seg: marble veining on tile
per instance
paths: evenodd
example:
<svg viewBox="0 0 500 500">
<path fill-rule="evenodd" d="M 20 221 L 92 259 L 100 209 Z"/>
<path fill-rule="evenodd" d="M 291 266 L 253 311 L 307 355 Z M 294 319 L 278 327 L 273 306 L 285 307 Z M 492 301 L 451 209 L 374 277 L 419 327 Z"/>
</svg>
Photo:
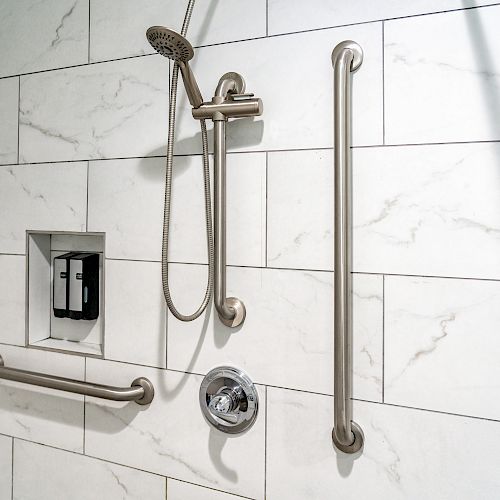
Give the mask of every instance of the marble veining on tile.
<svg viewBox="0 0 500 500">
<path fill-rule="evenodd" d="M 17 130 L 18 120 L 18 102 L 19 78 L 7 78 L 0 80 L 0 115 L 2 118 L 0 122 L 0 164 L 10 164 L 17 163 L 17 146 L 18 134 Z"/>
<path fill-rule="evenodd" d="M 268 467 L 267 498 L 294 500 L 323 500 L 332 497 L 332 492 L 341 499 L 352 500 L 367 497 L 376 500 L 415 500 L 423 498 L 437 498 L 445 500 L 480 498 L 494 500 L 498 494 L 500 483 L 496 470 L 500 455 L 499 423 L 364 402 L 354 402 L 354 418 L 364 431 L 365 444 L 362 456 L 353 456 L 336 453 L 331 441 L 331 433 L 333 418 L 333 398 L 268 387 L 267 463 Z M 487 440 L 491 444 L 486 452 L 484 444 Z M 301 436 L 295 440 L 290 436 Z M 443 461 L 443 455 L 450 458 Z"/>
<path fill-rule="evenodd" d="M 5 0 L 0 3 L 0 76 L 7 76 L 87 63 L 88 55 L 88 0 Z"/>
<path fill-rule="evenodd" d="M 168 352 L 168 366 L 173 369 L 205 373 L 215 365 L 229 362 L 244 369 L 259 383 L 331 394 L 333 390 L 333 274 L 325 272 L 308 272 L 285 270 L 229 268 L 227 280 L 228 296 L 236 296 L 243 300 L 247 309 L 247 320 L 236 333 L 221 324 L 215 311 L 211 310 L 194 322 L 182 323 L 169 315 Z M 354 393 L 357 397 L 377 401 L 381 399 L 382 356 L 382 277 L 354 275 Z M 203 297 L 206 269 L 202 266 L 170 265 L 171 287 L 174 300 L 182 311 L 194 310 Z"/>
<path fill-rule="evenodd" d="M 500 139 L 500 124 L 497 118 L 500 112 L 500 56 L 496 48 L 500 42 L 500 34 L 498 27 L 500 20 L 500 5 L 481 8 L 391 21 L 385 23 L 385 134 L 386 144 L 402 144 L 463 141 L 487 141 Z"/>
<path fill-rule="evenodd" d="M 86 223 L 86 186 L 87 164 L 84 162 L 51 164 L 7 166 L 0 167 L 0 213 L 4 215 L 0 219 L 0 252 L 9 253 L 24 254 L 26 247 L 26 230 L 67 231 L 84 231 Z"/>
<path fill-rule="evenodd" d="M 148 156 L 164 154 L 167 131 L 168 85 L 169 65 L 162 57 L 154 55 L 146 57 L 85 66 L 30 75 L 21 77 L 20 116 L 20 162 L 29 162 L 77 160 L 118 157 Z"/>
<path fill-rule="evenodd" d="M 145 36 L 146 29 L 153 25 L 162 25 L 180 32 L 187 4 L 184 0 L 111 0 L 91 0 L 91 42 L 90 47 L 91 61 L 99 61 L 154 53 Z M 188 33 L 188 38 L 193 46 L 206 45 L 265 36 L 266 32 L 266 0 L 253 0 L 250 7 L 247 0 L 218 0 L 214 2 L 196 2 L 192 15 Z"/>
<path fill-rule="evenodd" d="M 104 495 L 107 500 L 163 500 L 165 496 L 165 482 L 164 478 L 133 469 L 84 456 L 16 439 L 14 450 L 14 498 L 26 500 L 51 500 L 64 498 L 69 491 L 73 500 L 90 500 L 100 498 Z"/>
<path fill-rule="evenodd" d="M 498 169 L 500 144 L 492 143 L 379 148 L 356 150 L 353 156 L 354 212 L 354 271 L 480 278 L 500 278 L 500 198 L 495 191 L 500 184 Z"/>
<path fill-rule="evenodd" d="M 125 385 L 138 376 L 147 376 L 155 385 L 155 400 L 147 407 L 140 407 L 134 403 L 123 404 L 88 398 L 86 406 L 86 452 L 90 455 L 151 472 L 244 496 L 262 498 L 264 482 L 264 438 L 265 400 L 263 388 L 258 388 L 260 396 L 260 416 L 250 430 L 236 438 L 232 438 L 210 427 L 203 417 L 199 407 L 198 394 L 201 376 L 187 374 L 92 359 L 87 359 L 87 379 L 103 383 L 112 379 L 115 383 Z"/>
<path fill-rule="evenodd" d="M 492 397 L 498 390 L 500 345 L 496 333 L 500 317 L 498 306 L 500 298 L 500 283 L 493 281 L 484 281 L 406 277 L 386 277 L 385 292 L 386 296 L 385 317 L 385 400 L 390 403 L 494 419 L 500 419 L 500 407 Z"/>
</svg>

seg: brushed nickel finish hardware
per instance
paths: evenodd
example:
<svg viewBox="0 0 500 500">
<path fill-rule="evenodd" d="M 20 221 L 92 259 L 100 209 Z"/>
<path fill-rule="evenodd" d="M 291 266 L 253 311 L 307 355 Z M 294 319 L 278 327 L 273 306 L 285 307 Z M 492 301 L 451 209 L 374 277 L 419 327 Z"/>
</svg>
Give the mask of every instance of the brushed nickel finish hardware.
<svg viewBox="0 0 500 500">
<path fill-rule="evenodd" d="M 205 376 L 200 387 L 199 396 L 200 406 L 205 417 L 210 424 L 222 432 L 233 434 L 240 433 L 252 426 L 257 416 L 258 410 L 258 393 L 250 378 L 242 371 L 232 367 L 222 366 L 212 370 Z"/>
<path fill-rule="evenodd" d="M 352 78 L 351 74 L 359 68 L 362 62 L 363 54 L 361 47 L 353 41 L 343 41 L 336 46 L 331 54 L 334 73 L 334 199 L 334 363 L 335 367 L 334 388 L 334 427 L 332 431 L 332 438 L 336 448 L 345 453 L 355 453 L 363 448 L 364 438 L 362 430 L 352 419 L 352 271 L 351 267 L 352 255 L 352 176 L 351 153 L 351 110 L 352 106 L 351 97 Z"/>
<path fill-rule="evenodd" d="M 245 94 L 245 83 L 242 76 L 234 72 L 230 72 L 223 75 L 220 79 L 211 102 L 204 102 L 198 107 L 192 109 L 192 114 L 195 119 L 211 119 L 214 123 L 214 304 L 222 323 L 229 327 L 237 327 L 244 322 L 246 315 L 246 309 L 244 304 L 238 297 L 226 297 L 226 167 L 227 150 L 226 145 L 226 123 L 229 118 L 235 118 L 257 116 L 261 115 L 264 109 L 261 98 L 254 98 L 252 94 Z"/>
<path fill-rule="evenodd" d="M 150 380 L 144 377 L 137 378 L 132 383 L 130 387 L 117 387 L 86 382 L 79 381 L 72 379 L 55 376 L 18 369 L 5 367 L 2 357 L 0 355 L 0 379 L 1 379 L 53 389 L 115 401 L 134 401 L 140 405 L 147 405 L 151 403 L 154 397 L 154 387 Z"/>
</svg>

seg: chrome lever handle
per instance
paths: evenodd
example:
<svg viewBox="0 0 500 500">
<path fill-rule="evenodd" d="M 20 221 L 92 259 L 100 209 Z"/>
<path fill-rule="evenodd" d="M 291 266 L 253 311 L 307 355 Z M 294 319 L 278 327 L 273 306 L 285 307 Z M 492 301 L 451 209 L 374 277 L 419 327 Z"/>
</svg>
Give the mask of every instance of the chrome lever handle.
<svg viewBox="0 0 500 500">
<path fill-rule="evenodd" d="M 236 412 L 239 409 L 240 397 L 237 390 L 227 388 L 220 393 L 212 397 L 209 404 L 209 411 L 215 416 L 228 423 L 235 424 L 238 422 L 238 416 Z"/>
</svg>

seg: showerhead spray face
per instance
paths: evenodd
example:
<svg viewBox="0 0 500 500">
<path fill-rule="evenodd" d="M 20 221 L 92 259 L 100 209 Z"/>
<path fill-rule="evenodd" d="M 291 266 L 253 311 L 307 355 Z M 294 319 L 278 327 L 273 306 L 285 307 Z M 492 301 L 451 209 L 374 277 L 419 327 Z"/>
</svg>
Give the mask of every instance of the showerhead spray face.
<svg viewBox="0 0 500 500">
<path fill-rule="evenodd" d="M 149 42 L 154 49 L 161 55 L 177 62 L 180 68 L 186 90 L 191 105 L 196 108 L 203 104 L 203 99 L 195 78 L 188 63 L 194 56 L 194 50 L 188 40 L 176 32 L 167 28 L 160 26 L 152 26 L 147 31 L 146 35 Z"/>
</svg>

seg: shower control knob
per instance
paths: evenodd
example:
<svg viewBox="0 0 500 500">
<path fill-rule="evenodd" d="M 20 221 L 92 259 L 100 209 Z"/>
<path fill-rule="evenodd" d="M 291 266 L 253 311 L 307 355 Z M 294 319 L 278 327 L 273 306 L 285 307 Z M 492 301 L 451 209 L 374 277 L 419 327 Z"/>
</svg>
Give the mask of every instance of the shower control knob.
<svg viewBox="0 0 500 500">
<path fill-rule="evenodd" d="M 258 395 L 255 387 L 246 374 L 240 370 L 230 367 L 219 367 L 208 373 L 202 382 L 199 396 L 202 412 L 209 423 L 221 431 L 232 434 L 241 432 L 253 425 L 258 412 Z"/>
</svg>

